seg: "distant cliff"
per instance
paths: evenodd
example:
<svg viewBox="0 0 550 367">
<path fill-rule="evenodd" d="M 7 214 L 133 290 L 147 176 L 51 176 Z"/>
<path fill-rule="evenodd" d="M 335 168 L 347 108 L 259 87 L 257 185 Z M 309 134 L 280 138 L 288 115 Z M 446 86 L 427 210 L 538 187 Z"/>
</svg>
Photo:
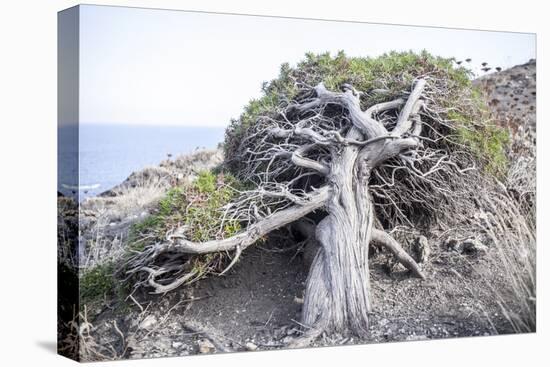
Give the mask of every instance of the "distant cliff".
<svg viewBox="0 0 550 367">
<path fill-rule="evenodd" d="M 513 131 L 517 131 L 518 127 L 530 128 L 536 131 L 536 60 L 532 60 L 522 65 L 518 65 L 500 72 L 496 72 L 485 75 L 474 81 L 474 85 L 479 86 L 487 97 L 487 101 L 494 112 L 499 123 L 503 126 L 510 127 Z"/>
</svg>

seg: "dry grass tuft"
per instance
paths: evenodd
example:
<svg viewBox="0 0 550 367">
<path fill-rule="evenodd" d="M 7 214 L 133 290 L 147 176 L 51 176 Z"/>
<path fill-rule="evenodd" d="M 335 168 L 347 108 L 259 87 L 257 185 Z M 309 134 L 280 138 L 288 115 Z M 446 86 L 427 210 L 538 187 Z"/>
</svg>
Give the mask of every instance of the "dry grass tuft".
<svg viewBox="0 0 550 367">
<path fill-rule="evenodd" d="M 505 185 L 508 195 L 505 201 L 501 202 L 494 199 L 496 216 L 499 220 L 487 229 L 488 234 L 493 238 L 498 251 L 492 259 L 503 271 L 503 275 L 508 287 L 493 290 L 502 312 L 515 332 L 536 332 L 536 141 L 535 131 L 520 128 L 514 136 L 510 161 L 512 162 Z"/>
<path fill-rule="evenodd" d="M 60 354 L 84 362 L 108 360 L 115 360 L 121 357 L 112 345 L 108 344 L 101 344 L 93 334 L 94 326 L 88 321 L 86 305 L 82 311 L 77 314 L 67 325 L 69 331 L 66 336 L 61 342 L 58 350 Z"/>
</svg>

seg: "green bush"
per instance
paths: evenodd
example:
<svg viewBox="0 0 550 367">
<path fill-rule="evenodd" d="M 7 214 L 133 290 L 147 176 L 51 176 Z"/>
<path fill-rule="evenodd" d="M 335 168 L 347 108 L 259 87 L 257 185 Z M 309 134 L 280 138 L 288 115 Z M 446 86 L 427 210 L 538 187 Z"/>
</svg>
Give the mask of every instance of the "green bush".
<svg viewBox="0 0 550 367">
<path fill-rule="evenodd" d="M 488 124 L 480 126 L 475 126 L 474 121 L 464 115 L 451 111 L 448 115 L 449 120 L 461 123 L 455 133 L 455 138 L 457 143 L 467 146 L 470 150 L 483 164 L 486 171 L 491 174 L 500 177 L 505 174 L 508 167 L 508 159 L 506 154 L 507 148 L 510 142 L 510 137 L 508 131 L 495 125 Z"/>
<path fill-rule="evenodd" d="M 233 176 L 222 173 L 215 174 L 209 171 L 202 171 L 191 185 L 173 188 L 168 191 L 164 198 L 160 200 L 152 215 L 143 221 L 134 225 L 131 230 L 131 249 L 139 251 L 149 242 L 164 239 L 167 231 L 181 225 L 186 225 L 188 229 L 186 233 L 189 239 L 196 241 L 204 241 L 215 238 L 223 238 L 233 235 L 241 229 L 240 224 L 236 221 L 227 221 L 221 231 L 219 227 L 223 217 L 222 207 L 230 202 L 234 197 L 237 189 L 241 187 Z M 142 241 L 145 236 L 149 240 Z"/>
<path fill-rule="evenodd" d="M 343 51 L 333 56 L 328 53 L 317 54 L 307 53 L 304 60 L 293 67 L 286 63 L 281 66 L 278 78 L 264 84 L 262 97 L 250 101 L 239 118 L 232 121 L 226 132 L 224 149 L 229 169 L 238 175 L 242 163 L 235 159 L 249 128 L 262 116 L 273 116 L 277 114 L 277 109 L 293 103 L 302 98 L 304 91 L 297 89 L 299 85 L 314 86 L 323 81 L 328 90 L 340 90 L 345 83 L 353 85 L 357 90 L 364 92 L 361 98 L 361 106 L 365 109 L 377 103 L 394 98 L 409 90 L 415 78 L 426 77 L 436 88 L 439 80 L 450 93 L 443 95 L 432 95 L 433 101 L 437 106 L 449 108 L 449 115 L 444 117 L 454 124 L 448 134 L 457 138 L 455 142 L 464 146 L 479 159 L 488 172 L 495 174 L 502 173 L 506 166 L 507 132 L 486 122 L 490 120 L 485 104 L 471 82 L 472 74 L 467 68 L 455 66 L 452 59 L 433 56 L 424 51 L 420 53 L 408 52 L 390 52 L 375 58 L 367 57 L 347 57 Z M 388 93 L 372 93 L 377 89 L 385 89 Z"/>
<path fill-rule="evenodd" d="M 186 229 L 185 236 L 190 240 L 199 242 L 230 237 L 241 230 L 241 225 L 238 221 L 225 218 L 224 207 L 237 195 L 237 191 L 244 188 L 232 175 L 221 172 L 202 171 L 191 184 L 170 189 L 160 201 L 151 216 L 131 228 L 127 259 L 137 255 L 148 247 L 156 243 L 165 241 L 168 232 L 183 225 Z M 211 271 L 219 270 L 225 263 L 227 253 L 216 253 L 188 257 L 182 268 L 202 276 Z"/>
<path fill-rule="evenodd" d="M 80 277 L 80 282 L 79 280 L 81 300 L 83 304 L 98 302 L 113 294 L 115 291 L 114 264 L 110 262 L 101 265 L 97 265 L 89 269 L 84 270 Z"/>
</svg>

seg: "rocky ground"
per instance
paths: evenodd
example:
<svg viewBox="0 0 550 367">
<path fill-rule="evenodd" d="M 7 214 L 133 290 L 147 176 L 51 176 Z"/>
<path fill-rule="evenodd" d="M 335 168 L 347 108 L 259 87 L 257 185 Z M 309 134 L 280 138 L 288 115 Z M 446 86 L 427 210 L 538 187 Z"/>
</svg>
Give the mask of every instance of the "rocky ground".
<svg viewBox="0 0 550 367">
<path fill-rule="evenodd" d="M 235 351 L 276 349 L 283 348 L 301 333 L 299 321 L 307 270 L 302 254 L 295 251 L 273 252 L 268 245 L 251 249 L 231 271 L 222 277 L 213 276 L 191 286 L 161 297 L 135 293 L 135 304 L 129 304 L 124 312 L 107 306 L 94 317 L 95 334 L 101 341 L 115 346 L 117 357 L 137 358 Z M 323 335 L 313 346 L 433 339 L 440 338 L 490 335 L 514 332 L 494 300 L 489 284 L 495 287 L 504 286 L 501 272 L 487 258 L 494 249 L 473 249 L 462 252 L 432 238 L 428 241 L 432 252 L 423 267 L 428 280 L 415 279 L 400 265 L 395 267 L 387 253 L 375 253 L 371 261 L 374 304 L 369 337 L 361 339 L 348 335 Z M 121 337 L 113 326 L 114 321 L 126 339 Z"/>
<path fill-rule="evenodd" d="M 214 276 L 162 296 L 136 293 L 123 301 L 108 301 L 98 308 L 91 309 L 85 317 L 94 327 L 87 340 L 95 345 L 110 346 L 102 351 L 102 358 L 141 358 L 249 350 L 281 349 L 301 333 L 300 314 L 308 268 L 304 254 L 288 245 L 288 238 L 274 235 L 265 244 L 250 249 L 232 269 L 222 277 Z M 371 258 L 374 310 L 371 315 L 369 336 L 362 339 L 349 335 L 323 335 L 315 342 L 315 346 L 399 341 L 503 334 L 515 331 L 495 299 L 494 290 L 505 286 L 506 276 L 493 260 L 497 249 L 466 240 L 451 242 L 441 232 L 426 233 L 428 254 L 422 264 L 427 280 L 414 279 L 401 265 L 395 265 L 391 256 L 381 251 L 374 251 Z M 211 151 L 163 162 L 160 166 L 135 173 L 119 186 L 98 197 L 89 199 L 82 204 L 81 229 L 87 245 L 81 250 L 90 267 L 123 250 L 130 226 L 148 215 L 150 206 L 172 185 L 191 179 L 199 170 L 212 168 L 222 161 L 220 151 Z M 534 60 L 526 64 L 481 77 L 476 83 L 481 86 L 500 122 L 515 131 L 521 126 L 535 126 L 536 73 Z M 407 252 L 415 254 L 416 234 L 404 242 Z"/>
</svg>

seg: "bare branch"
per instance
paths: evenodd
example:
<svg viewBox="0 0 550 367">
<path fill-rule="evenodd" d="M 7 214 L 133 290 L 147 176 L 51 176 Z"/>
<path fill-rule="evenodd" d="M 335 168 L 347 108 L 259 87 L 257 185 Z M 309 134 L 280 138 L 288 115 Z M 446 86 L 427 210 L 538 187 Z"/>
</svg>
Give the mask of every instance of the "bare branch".
<svg viewBox="0 0 550 367">
<path fill-rule="evenodd" d="M 234 250 L 239 246 L 242 251 L 262 237 L 274 230 L 299 219 L 324 205 L 329 196 L 329 191 L 328 187 L 324 187 L 309 195 L 311 196 L 309 202 L 303 205 L 297 205 L 275 213 L 268 217 L 252 225 L 242 232 L 229 238 L 221 240 L 215 240 L 199 243 L 187 240 L 182 236 L 172 235 L 167 238 L 168 242 L 163 244 L 159 244 L 155 246 L 155 252 L 157 255 L 163 252 L 174 252 L 194 254 L 203 254 L 207 253 Z"/>
<path fill-rule="evenodd" d="M 329 172 L 329 168 L 325 165 L 308 158 L 301 156 L 308 150 L 312 148 L 312 145 L 306 145 L 294 151 L 291 156 L 291 161 L 296 165 L 300 167 L 314 170 L 326 176 Z"/>
<path fill-rule="evenodd" d="M 383 102 L 372 106 L 368 108 L 365 112 L 365 117 L 369 123 L 374 124 L 379 124 L 381 123 L 374 119 L 374 115 L 378 114 L 384 111 L 392 109 L 399 107 L 405 103 L 403 99 L 400 98 L 398 99 L 387 102 Z M 384 135 L 388 134 L 387 131 L 384 127 Z"/>
<path fill-rule="evenodd" d="M 395 136 L 400 136 L 406 132 L 410 129 L 412 123 L 409 119 L 411 115 L 417 114 L 421 105 L 417 103 L 426 85 L 426 80 L 422 79 L 418 79 L 405 105 L 399 114 L 395 128 L 392 130 L 391 134 Z"/>
<path fill-rule="evenodd" d="M 296 107 L 299 111 L 305 112 L 322 105 L 331 103 L 340 105 L 347 109 L 352 123 L 356 127 L 368 137 L 370 138 L 382 135 L 387 132 L 383 125 L 379 122 L 373 119 L 367 119 L 365 112 L 361 110 L 359 96 L 351 90 L 348 89 L 346 92 L 333 92 L 327 90 L 323 83 L 319 83 L 315 88 L 318 98 L 314 101 L 303 104 Z"/>
</svg>

